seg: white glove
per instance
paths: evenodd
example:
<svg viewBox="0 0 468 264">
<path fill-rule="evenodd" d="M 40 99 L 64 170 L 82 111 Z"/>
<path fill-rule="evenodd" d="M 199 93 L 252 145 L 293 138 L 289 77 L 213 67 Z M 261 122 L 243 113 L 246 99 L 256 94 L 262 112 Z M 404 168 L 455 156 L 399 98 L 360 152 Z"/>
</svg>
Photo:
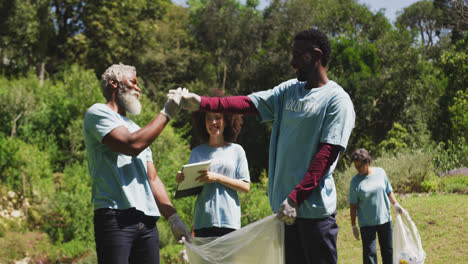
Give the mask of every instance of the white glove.
<svg viewBox="0 0 468 264">
<path fill-rule="evenodd" d="M 399 203 L 397 203 L 393 204 L 393 205 L 395 209 L 398 214 L 402 214 L 407 215 L 408 213 L 404 208 L 399 205 Z"/>
<path fill-rule="evenodd" d="M 355 225 L 352 226 L 353 232 L 354 237 L 358 240 L 360 240 L 360 233 L 358 227 Z"/>
<path fill-rule="evenodd" d="M 190 93 L 187 89 L 183 88 L 186 90 L 182 90 L 180 94 L 181 95 L 181 99 L 180 104 L 183 109 L 191 111 L 198 111 L 200 108 L 201 101 L 201 97 L 198 95 L 194 93 Z"/>
<path fill-rule="evenodd" d="M 287 225 L 293 225 L 297 216 L 297 206 L 295 202 L 291 199 L 289 197 L 285 199 L 285 200 L 280 206 L 277 216 L 279 220 L 283 221 Z"/>
<path fill-rule="evenodd" d="M 182 221 L 177 213 L 175 213 L 169 217 L 168 220 L 171 225 L 172 232 L 178 242 L 178 243 L 182 244 L 183 243 L 182 238 L 184 236 L 187 242 L 191 242 L 192 238 L 190 233 L 185 225 Z"/>
<path fill-rule="evenodd" d="M 173 91 L 177 91 L 172 93 L 170 91 L 167 95 L 168 99 L 164 106 L 164 107 L 160 112 L 165 115 L 170 119 L 177 113 L 180 109 L 181 91 L 182 92 L 184 88 L 179 87 L 177 90 L 170 90 Z"/>
</svg>

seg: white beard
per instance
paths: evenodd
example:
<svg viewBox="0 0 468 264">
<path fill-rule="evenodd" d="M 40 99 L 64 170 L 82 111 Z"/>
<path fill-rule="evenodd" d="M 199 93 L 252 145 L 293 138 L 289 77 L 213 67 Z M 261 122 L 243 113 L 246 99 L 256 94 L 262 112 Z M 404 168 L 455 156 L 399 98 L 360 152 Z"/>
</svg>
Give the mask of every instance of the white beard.
<svg viewBox="0 0 468 264">
<path fill-rule="evenodd" d="M 131 90 L 129 88 L 122 84 L 122 85 L 119 89 L 117 96 L 118 101 L 125 109 L 129 114 L 135 115 L 139 115 L 141 111 L 142 107 L 140 100 L 139 102 L 139 98 L 140 94 L 137 91 Z"/>
</svg>

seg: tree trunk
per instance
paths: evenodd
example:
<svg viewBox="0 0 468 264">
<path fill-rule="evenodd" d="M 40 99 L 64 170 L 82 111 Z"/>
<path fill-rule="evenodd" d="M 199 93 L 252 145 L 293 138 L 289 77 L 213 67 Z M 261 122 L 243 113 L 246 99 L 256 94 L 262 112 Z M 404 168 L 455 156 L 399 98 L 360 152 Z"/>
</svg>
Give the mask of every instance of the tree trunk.
<svg viewBox="0 0 468 264">
<path fill-rule="evenodd" d="M 42 87 L 44 81 L 45 69 L 45 63 L 41 63 L 40 76 L 39 74 L 40 82 L 40 87 Z"/>
</svg>

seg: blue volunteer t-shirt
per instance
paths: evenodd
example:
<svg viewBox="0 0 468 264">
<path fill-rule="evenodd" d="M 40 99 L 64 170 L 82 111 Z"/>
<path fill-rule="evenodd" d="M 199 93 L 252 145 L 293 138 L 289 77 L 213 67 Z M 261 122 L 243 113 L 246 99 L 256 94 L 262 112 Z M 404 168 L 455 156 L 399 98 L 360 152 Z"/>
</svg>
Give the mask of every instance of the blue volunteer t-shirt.
<svg viewBox="0 0 468 264">
<path fill-rule="evenodd" d="M 264 122 L 274 120 L 270 142 L 269 159 L 269 178 L 268 193 L 272 211 L 277 212 L 281 204 L 305 176 L 311 162 L 317 152 L 320 143 L 326 143 L 338 145 L 345 149 L 355 122 L 355 115 L 353 105 L 349 96 L 337 83 L 330 81 L 325 85 L 319 88 L 305 89 L 306 82 L 299 82 L 296 78 L 283 83 L 272 89 L 255 93 L 247 96 L 252 100 L 260 115 L 260 120 Z M 326 173 L 319 185 L 301 206 L 298 213 L 298 217 L 307 218 L 323 218 L 332 214 L 336 209 L 336 191 L 332 173 L 336 166 L 336 161 Z"/>
<path fill-rule="evenodd" d="M 194 229 L 198 229 L 212 227 L 217 227 L 237 229 L 241 228 L 241 209 L 237 191 L 218 183 L 205 183 L 203 189 L 196 201 L 194 211 Z M 193 149 L 190 156 L 189 163 L 195 163 L 212 159 L 209 171 L 215 172 L 231 178 L 250 182 L 247 160 L 243 149 L 239 144 L 231 143 L 226 146 L 217 148 L 211 147 L 205 144 L 200 145 Z"/>
<path fill-rule="evenodd" d="M 123 209 L 134 208 L 143 212 L 145 215 L 159 217 L 160 213 L 156 204 L 147 174 L 147 162 L 152 162 L 152 153 L 149 147 L 144 150 L 136 157 L 129 156 L 113 151 L 106 146 L 102 142 L 103 137 L 116 128 L 124 125 L 131 132 L 135 132 L 141 128 L 128 118 L 117 113 L 104 104 L 95 104 L 87 110 L 84 120 L 83 129 L 84 139 L 87 151 L 88 163 L 89 172 L 92 180 L 92 199 L 95 210 L 101 208 Z"/>
<path fill-rule="evenodd" d="M 376 167 L 372 167 L 373 170 L 371 174 L 367 175 L 361 175 L 359 174 L 355 175 L 351 181 L 349 191 L 349 202 L 358 205 L 357 212 L 360 227 L 380 225 L 391 221 L 390 202 L 388 196 L 392 191 L 392 188 L 385 172 L 382 168 Z"/>
</svg>

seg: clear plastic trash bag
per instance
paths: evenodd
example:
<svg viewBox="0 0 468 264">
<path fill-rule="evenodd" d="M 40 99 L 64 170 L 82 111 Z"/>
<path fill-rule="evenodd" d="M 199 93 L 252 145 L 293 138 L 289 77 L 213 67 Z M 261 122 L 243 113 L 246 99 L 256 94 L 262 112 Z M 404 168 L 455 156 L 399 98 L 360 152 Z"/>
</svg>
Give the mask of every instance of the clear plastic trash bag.
<svg viewBox="0 0 468 264">
<path fill-rule="evenodd" d="M 277 219 L 276 215 L 271 215 L 221 237 L 213 238 L 194 238 L 192 243 L 184 242 L 185 250 L 190 264 L 266 264 L 284 264 L 284 223 Z"/>
<path fill-rule="evenodd" d="M 426 254 L 422 247 L 421 240 L 419 233 L 414 223 L 411 218 L 407 212 L 401 214 L 397 214 L 396 219 L 393 230 L 393 256 L 394 264 L 424 264 Z"/>
</svg>

